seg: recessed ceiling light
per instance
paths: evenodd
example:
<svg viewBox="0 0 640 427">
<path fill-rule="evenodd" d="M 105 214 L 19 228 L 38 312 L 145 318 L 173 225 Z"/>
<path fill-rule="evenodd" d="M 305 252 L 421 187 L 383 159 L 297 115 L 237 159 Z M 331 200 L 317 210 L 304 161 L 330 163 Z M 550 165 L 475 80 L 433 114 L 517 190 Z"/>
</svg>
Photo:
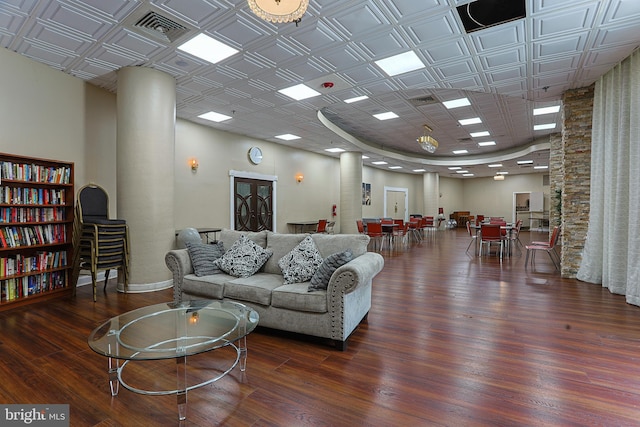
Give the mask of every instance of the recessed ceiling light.
<svg viewBox="0 0 640 427">
<path fill-rule="evenodd" d="M 472 137 L 481 137 L 488 136 L 491 134 L 487 131 L 480 131 L 482 132 L 478 132 L 470 133 L 471 138 Z"/>
<path fill-rule="evenodd" d="M 202 33 L 177 47 L 181 50 L 211 63 L 215 64 L 239 52 L 238 50 L 216 40 Z"/>
<path fill-rule="evenodd" d="M 369 159 L 369 157 L 365 155 L 362 155 L 362 159 Z"/>
<path fill-rule="evenodd" d="M 463 168 L 460 167 L 448 167 L 449 170 L 459 170 Z"/>
<path fill-rule="evenodd" d="M 384 165 L 389 164 L 385 161 L 375 161 L 371 163 L 374 165 Z"/>
<path fill-rule="evenodd" d="M 215 122 L 221 122 L 232 118 L 232 117 L 222 114 L 211 111 L 210 112 L 199 115 L 198 117 L 203 119 L 208 120 Z"/>
<path fill-rule="evenodd" d="M 453 154 L 467 154 L 468 152 L 468 150 L 453 150 Z"/>
<path fill-rule="evenodd" d="M 535 108 L 533 111 L 533 116 L 540 115 L 555 113 L 559 112 L 560 108 L 559 104 L 558 106 L 545 107 L 539 108 Z"/>
<path fill-rule="evenodd" d="M 534 131 L 537 130 L 542 130 L 553 129 L 556 127 L 556 123 L 550 123 L 546 124 L 534 125 Z"/>
<path fill-rule="evenodd" d="M 368 96 L 357 96 L 359 97 L 355 97 L 347 99 L 344 100 L 345 103 L 352 103 L 368 99 Z"/>
<path fill-rule="evenodd" d="M 520 160 L 522 161 L 517 161 L 517 163 L 518 165 L 531 164 L 533 163 L 533 160 Z"/>
<path fill-rule="evenodd" d="M 308 86 L 303 84 L 299 84 L 291 87 L 278 90 L 278 92 L 283 94 L 295 100 L 301 100 L 317 96 L 321 94 Z"/>
<path fill-rule="evenodd" d="M 534 166 L 533 169 L 548 169 L 548 166 L 546 165 L 537 165 L 539 166 Z"/>
<path fill-rule="evenodd" d="M 457 171 L 456 172 L 456 173 L 461 174 L 469 173 L 469 171 L 467 170 L 459 170 Z"/>
<path fill-rule="evenodd" d="M 426 169 L 414 169 L 413 172 L 426 172 Z"/>
<path fill-rule="evenodd" d="M 500 163 L 496 163 L 498 164 L 489 164 L 488 167 L 490 168 L 500 167 L 504 166 Z"/>
<path fill-rule="evenodd" d="M 482 120 L 478 117 L 474 117 L 476 118 L 463 119 L 459 120 L 460 125 L 466 126 L 464 125 L 470 125 L 475 124 L 482 123 Z"/>
<path fill-rule="evenodd" d="M 373 116 L 379 120 L 387 120 L 396 118 L 400 117 L 398 115 L 392 112 L 388 112 L 384 113 L 374 114 Z"/>
<path fill-rule="evenodd" d="M 461 98 L 448 101 L 444 101 L 443 104 L 447 109 L 459 108 L 460 107 L 467 106 L 471 105 L 469 100 L 465 97 L 466 98 Z"/>
<path fill-rule="evenodd" d="M 389 166 L 389 169 L 402 169 L 402 167 L 400 166 Z"/>
<path fill-rule="evenodd" d="M 496 145 L 496 142 L 494 141 L 487 141 L 483 142 L 480 142 L 477 144 L 479 147 L 494 146 Z"/>
<path fill-rule="evenodd" d="M 289 141 L 292 140 L 300 139 L 301 137 L 291 134 L 282 134 L 274 137 L 276 138 Z"/>
<path fill-rule="evenodd" d="M 498 175 L 506 175 L 510 173 L 506 171 L 505 171 L 499 171 L 495 173 Z"/>
<path fill-rule="evenodd" d="M 390 76 L 394 76 L 419 69 L 425 68 L 425 64 L 421 61 L 414 51 L 409 51 L 404 53 L 383 59 L 374 62 L 384 71 L 384 72 Z"/>
<path fill-rule="evenodd" d="M 475 175 L 472 173 L 465 173 L 467 174 L 462 174 L 462 176 L 466 177 L 470 177 Z"/>
<path fill-rule="evenodd" d="M 341 148 L 329 148 L 327 149 L 324 150 L 328 152 L 335 153 L 344 152 L 345 150 Z"/>
</svg>

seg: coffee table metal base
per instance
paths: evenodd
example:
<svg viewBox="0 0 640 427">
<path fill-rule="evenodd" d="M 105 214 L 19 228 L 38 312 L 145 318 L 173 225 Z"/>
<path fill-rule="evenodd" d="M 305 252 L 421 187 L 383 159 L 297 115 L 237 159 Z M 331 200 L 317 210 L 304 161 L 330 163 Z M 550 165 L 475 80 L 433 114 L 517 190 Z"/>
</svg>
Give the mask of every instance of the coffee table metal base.
<svg viewBox="0 0 640 427">
<path fill-rule="evenodd" d="M 108 369 L 110 389 L 112 396 L 117 396 L 119 392 L 119 386 L 121 385 L 128 390 L 139 394 L 148 395 L 170 395 L 175 394 L 177 398 L 178 414 L 179 420 L 183 422 L 186 418 L 187 392 L 220 380 L 228 374 L 239 364 L 241 372 L 246 371 L 246 358 L 247 354 L 246 341 L 246 336 L 238 340 L 238 345 L 228 341 L 224 347 L 234 347 L 236 354 L 235 359 L 229 367 L 218 375 L 203 382 L 191 386 L 187 386 L 187 356 L 176 357 L 176 389 L 170 390 L 146 390 L 131 386 L 122 377 L 124 368 L 131 362 L 139 361 L 135 359 L 131 359 L 122 361 L 116 358 L 108 357 Z"/>
</svg>

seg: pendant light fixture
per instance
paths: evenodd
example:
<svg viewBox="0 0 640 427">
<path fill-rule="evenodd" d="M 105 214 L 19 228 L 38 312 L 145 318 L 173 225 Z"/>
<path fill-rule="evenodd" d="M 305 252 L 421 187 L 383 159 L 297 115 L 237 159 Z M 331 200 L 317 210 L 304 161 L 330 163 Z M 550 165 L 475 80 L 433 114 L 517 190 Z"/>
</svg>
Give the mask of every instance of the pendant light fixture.
<svg viewBox="0 0 640 427">
<path fill-rule="evenodd" d="M 438 147 L 438 142 L 432 137 L 427 134 L 433 131 L 429 126 L 425 124 L 424 127 L 424 134 L 418 138 L 417 137 L 417 142 L 420 144 L 421 148 L 430 153 L 434 153 Z"/>
<path fill-rule="evenodd" d="M 248 4 L 253 13 L 264 20 L 275 23 L 300 22 L 302 17 L 306 11 L 308 6 L 309 0 L 248 0 Z"/>
</svg>

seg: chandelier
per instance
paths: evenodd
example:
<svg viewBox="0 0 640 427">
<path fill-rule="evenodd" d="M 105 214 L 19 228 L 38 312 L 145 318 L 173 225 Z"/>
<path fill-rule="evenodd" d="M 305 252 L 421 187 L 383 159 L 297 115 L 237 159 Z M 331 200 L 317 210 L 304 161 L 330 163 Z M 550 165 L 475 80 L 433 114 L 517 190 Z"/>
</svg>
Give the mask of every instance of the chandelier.
<svg viewBox="0 0 640 427">
<path fill-rule="evenodd" d="M 308 6 L 309 0 L 248 0 L 248 4 L 253 13 L 264 20 L 275 23 L 300 22 L 302 17 L 306 11 Z"/>
<path fill-rule="evenodd" d="M 418 138 L 417 137 L 417 142 L 420 144 L 421 148 L 430 153 L 434 153 L 438 147 L 438 142 L 434 138 L 427 134 L 428 133 L 432 132 L 432 130 L 429 126 L 425 124 L 424 127 L 424 134 Z"/>
</svg>

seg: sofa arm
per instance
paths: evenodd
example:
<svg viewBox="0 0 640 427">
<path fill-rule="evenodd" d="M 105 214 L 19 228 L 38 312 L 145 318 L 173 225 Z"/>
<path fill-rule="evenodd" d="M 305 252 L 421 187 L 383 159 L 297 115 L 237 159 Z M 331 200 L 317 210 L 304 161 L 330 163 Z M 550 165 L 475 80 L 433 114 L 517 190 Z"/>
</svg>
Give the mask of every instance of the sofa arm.
<svg viewBox="0 0 640 427">
<path fill-rule="evenodd" d="M 363 284 L 370 283 L 374 276 L 378 274 L 382 269 L 384 265 L 384 259 L 380 254 L 373 252 L 366 252 L 366 253 L 354 259 L 340 267 L 334 272 L 329 282 L 327 291 L 328 295 L 334 295 L 348 293 L 352 292 L 359 286 Z"/>
<path fill-rule="evenodd" d="M 182 302 L 182 290 L 183 278 L 185 275 L 193 273 L 193 268 L 189 254 L 187 249 L 176 249 L 168 252 L 165 257 L 165 262 L 167 266 L 172 273 L 173 279 L 174 301 L 177 302 Z"/>
</svg>

